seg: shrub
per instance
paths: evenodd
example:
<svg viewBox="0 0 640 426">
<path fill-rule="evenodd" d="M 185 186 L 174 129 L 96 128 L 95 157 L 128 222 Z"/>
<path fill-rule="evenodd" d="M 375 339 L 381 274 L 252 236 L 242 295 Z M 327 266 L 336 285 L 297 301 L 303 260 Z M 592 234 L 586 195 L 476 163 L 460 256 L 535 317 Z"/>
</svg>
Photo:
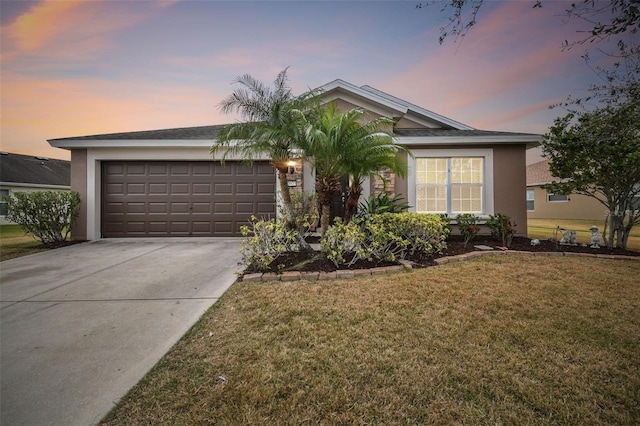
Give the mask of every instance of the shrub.
<svg viewBox="0 0 640 426">
<path fill-rule="evenodd" d="M 498 213 L 495 215 L 490 215 L 489 219 L 486 223 L 490 230 L 493 238 L 501 242 L 503 246 L 510 247 L 515 231 L 516 225 L 514 221 L 513 224 L 509 215 Z"/>
<path fill-rule="evenodd" d="M 403 199 L 402 195 L 398 194 L 392 197 L 386 192 L 376 194 L 372 194 L 358 206 L 358 210 L 355 217 L 367 217 L 373 214 L 392 213 L 400 213 L 409 209 L 409 204 L 402 201 Z"/>
<path fill-rule="evenodd" d="M 473 214 L 469 213 L 465 213 L 457 216 L 456 221 L 461 234 L 464 238 L 464 245 L 466 246 L 468 242 L 475 238 L 480 230 L 480 226 L 478 225 L 479 217 Z"/>
<path fill-rule="evenodd" d="M 448 215 L 447 213 L 439 213 L 441 214 L 437 214 L 443 222 L 444 227 L 447 234 L 448 235 L 451 233 L 452 229 L 451 223 L 451 219 Z"/>
<path fill-rule="evenodd" d="M 345 225 L 340 218 L 335 218 L 335 222 L 327 231 L 321 240 L 321 249 L 326 258 L 338 266 L 345 263 L 349 267 L 359 260 L 368 257 L 368 253 L 364 250 L 363 245 L 365 241 L 365 235 L 360 226 L 357 220 L 352 221 Z"/>
<path fill-rule="evenodd" d="M 440 216 L 432 214 L 422 214 L 406 212 L 397 214 L 386 213 L 378 215 L 372 215 L 367 222 L 366 226 L 370 256 L 380 260 L 388 260 L 405 259 L 413 257 L 425 257 L 441 251 L 444 246 L 444 242 L 449 233 L 446 225 Z"/>
<path fill-rule="evenodd" d="M 292 203 L 290 213 L 281 204 L 280 211 L 283 219 L 287 225 L 288 229 L 293 230 L 297 233 L 300 249 L 305 250 L 312 250 L 305 238 L 311 233 L 318 223 L 318 215 L 317 194 L 314 192 L 297 192 L 291 194 Z"/>
<path fill-rule="evenodd" d="M 345 259 L 349 259 L 348 266 L 363 258 L 378 261 L 392 261 L 414 257 L 423 257 L 441 251 L 448 233 L 445 222 L 437 215 L 426 214 L 406 213 L 391 213 L 375 214 L 365 219 L 360 219 L 353 221 L 346 225 L 339 222 L 330 228 L 321 241 L 323 253 L 337 266 L 345 263 Z"/>
<path fill-rule="evenodd" d="M 43 243 L 48 243 L 64 241 L 68 238 L 72 228 L 79 215 L 81 200 L 79 194 L 73 191 L 38 191 L 34 192 L 15 192 L 6 197 L 8 213 L 7 220 L 21 225 L 25 230 Z"/>
<path fill-rule="evenodd" d="M 250 226 L 241 226 L 241 234 L 247 238 L 241 242 L 241 254 L 245 265 L 252 265 L 257 269 L 263 271 L 269 270 L 269 265 L 283 253 L 291 250 L 292 246 L 298 243 L 298 235 L 296 231 L 287 229 L 285 221 L 267 220 L 258 220 L 255 216 L 251 216 Z"/>
</svg>

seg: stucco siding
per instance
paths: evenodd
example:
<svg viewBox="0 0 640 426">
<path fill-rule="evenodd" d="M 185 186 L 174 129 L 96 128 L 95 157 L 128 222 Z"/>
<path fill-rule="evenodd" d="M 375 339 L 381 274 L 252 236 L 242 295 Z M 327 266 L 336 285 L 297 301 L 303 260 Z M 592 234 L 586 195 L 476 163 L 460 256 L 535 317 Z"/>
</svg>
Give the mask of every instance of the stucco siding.
<svg viewBox="0 0 640 426">
<path fill-rule="evenodd" d="M 527 216 L 525 190 L 526 186 L 526 145 L 510 145 L 508 146 L 498 146 L 494 148 L 494 208 L 496 213 L 501 213 L 509 215 L 516 224 L 516 235 L 527 236 Z"/>
<path fill-rule="evenodd" d="M 547 192 L 539 186 L 529 186 L 528 190 L 534 189 L 534 210 L 527 212 L 528 218 L 537 219 L 566 219 L 585 220 L 604 221 L 606 218 L 606 210 L 604 206 L 594 198 L 579 194 L 570 194 L 567 202 L 549 202 L 547 196 Z"/>
<path fill-rule="evenodd" d="M 78 192 L 82 201 L 80 208 L 80 214 L 72 230 L 72 238 L 78 240 L 87 240 L 87 223 L 88 201 L 87 172 L 87 149 L 73 149 L 71 152 L 71 190 Z"/>
</svg>

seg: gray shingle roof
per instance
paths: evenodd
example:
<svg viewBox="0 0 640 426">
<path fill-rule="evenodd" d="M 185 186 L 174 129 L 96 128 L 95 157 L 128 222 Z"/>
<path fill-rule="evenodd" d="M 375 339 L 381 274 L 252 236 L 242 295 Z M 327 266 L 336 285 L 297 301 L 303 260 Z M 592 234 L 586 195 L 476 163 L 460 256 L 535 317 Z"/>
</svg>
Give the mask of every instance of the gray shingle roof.
<svg viewBox="0 0 640 426">
<path fill-rule="evenodd" d="M 212 140 L 216 138 L 219 132 L 225 125 L 212 125 L 208 126 L 189 127 L 154 130 L 140 131 L 83 136 L 52 139 L 49 141 L 62 140 Z"/>
<path fill-rule="evenodd" d="M 60 140 L 212 140 L 216 138 L 219 132 L 225 125 L 213 125 L 207 126 L 178 128 L 105 134 L 63 138 L 57 139 L 51 139 L 51 141 Z M 438 129 L 419 128 L 415 129 L 394 129 L 395 136 L 418 137 L 466 137 L 489 136 L 538 136 L 533 134 L 478 130 Z"/>
<path fill-rule="evenodd" d="M 70 162 L 64 160 L 52 159 L 2 152 L 0 155 L 0 182 L 7 183 L 23 183 L 41 185 L 70 186 Z"/>
</svg>

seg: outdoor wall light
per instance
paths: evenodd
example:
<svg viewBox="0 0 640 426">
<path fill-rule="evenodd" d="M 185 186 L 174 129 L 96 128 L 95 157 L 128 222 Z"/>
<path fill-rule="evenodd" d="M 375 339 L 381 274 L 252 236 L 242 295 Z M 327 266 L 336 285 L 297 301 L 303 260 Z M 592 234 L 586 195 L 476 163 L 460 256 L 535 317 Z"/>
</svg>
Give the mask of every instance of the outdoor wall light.
<svg viewBox="0 0 640 426">
<path fill-rule="evenodd" d="M 296 164 L 295 161 L 291 160 L 287 163 L 288 167 L 288 173 L 291 174 L 295 173 L 295 168 Z"/>
</svg>

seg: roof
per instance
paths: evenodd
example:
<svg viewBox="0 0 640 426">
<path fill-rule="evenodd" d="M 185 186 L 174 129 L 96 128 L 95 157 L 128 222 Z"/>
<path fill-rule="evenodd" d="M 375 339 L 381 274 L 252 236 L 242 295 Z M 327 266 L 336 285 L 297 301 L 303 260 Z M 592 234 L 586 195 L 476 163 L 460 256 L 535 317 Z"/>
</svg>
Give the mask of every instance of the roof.
<svg viewBox="0 0 640 426">
<path fill-rule="evenodd" d="M 528 148 L 539 145 L 540 135 L 531 134 L 478 130 L 405 101 L 366 85 L 359 87 L 343 80 L 337 79 L 320 87 L 321 96 L 326 96 L 328 100 L 333 95 L 345 94 L 350 97 L 389 112 L 397 119 L 409 116 L 418 123 L 422 121 L 430 123 L 436 127 L 412 128 L 394 129 L 395 135 L 399 137 L 400 143 L 408 145 L 441 144 L 502 144 L 525 143 Z M 140 131 L 50 139 L 50 145 L 64 149 L 103 147 L 118 148 L 122 147 L 165 148 L 198 148 L 210 146 L 225 125 L 206 126 Z"/>
<path fill-rule="evenodd" d="M 555 180 L 550 171 L 549 170 L 549 164 L 550 160 L 544 160 L 539 162 L 528 165 L 526 169 L 526 182 L 527 186 L 531 186 L 540 185 L 544 184 L 549 183 Z"/>
<path fill-rule="evenodd" d="M 114 133 L 84 136 L 71 137 L 54 139 L 48 141 L 89 140 L 214 140 L 217 136 L 219 132 L 225 125 L 211 125 L 209 126 L 187 127 L 155 130 L 137 131 L 132 132 Z"/>
<path fill-rule="evenodd" d="M 3 152 L 0 155 L 0 183 L 5 184 L 30 184 L 27 186 L 37 186 L 70 187 L 70 162 L 65 160 L 54 159 Z"/>
<path fill-rule="evenodd" d="M 348 92 L 357 97 L 382 105 L 395 111 L 402 116 L 410 112 L 434 121 L 445 128 L 469 130 L 474 128 L 438 114 L 398 98 L 367 85 L 359 87 L 341 79 L 337 79 L 320 87 L 321 96 L 337 90 L 342 90 Z"/>
</svg>

